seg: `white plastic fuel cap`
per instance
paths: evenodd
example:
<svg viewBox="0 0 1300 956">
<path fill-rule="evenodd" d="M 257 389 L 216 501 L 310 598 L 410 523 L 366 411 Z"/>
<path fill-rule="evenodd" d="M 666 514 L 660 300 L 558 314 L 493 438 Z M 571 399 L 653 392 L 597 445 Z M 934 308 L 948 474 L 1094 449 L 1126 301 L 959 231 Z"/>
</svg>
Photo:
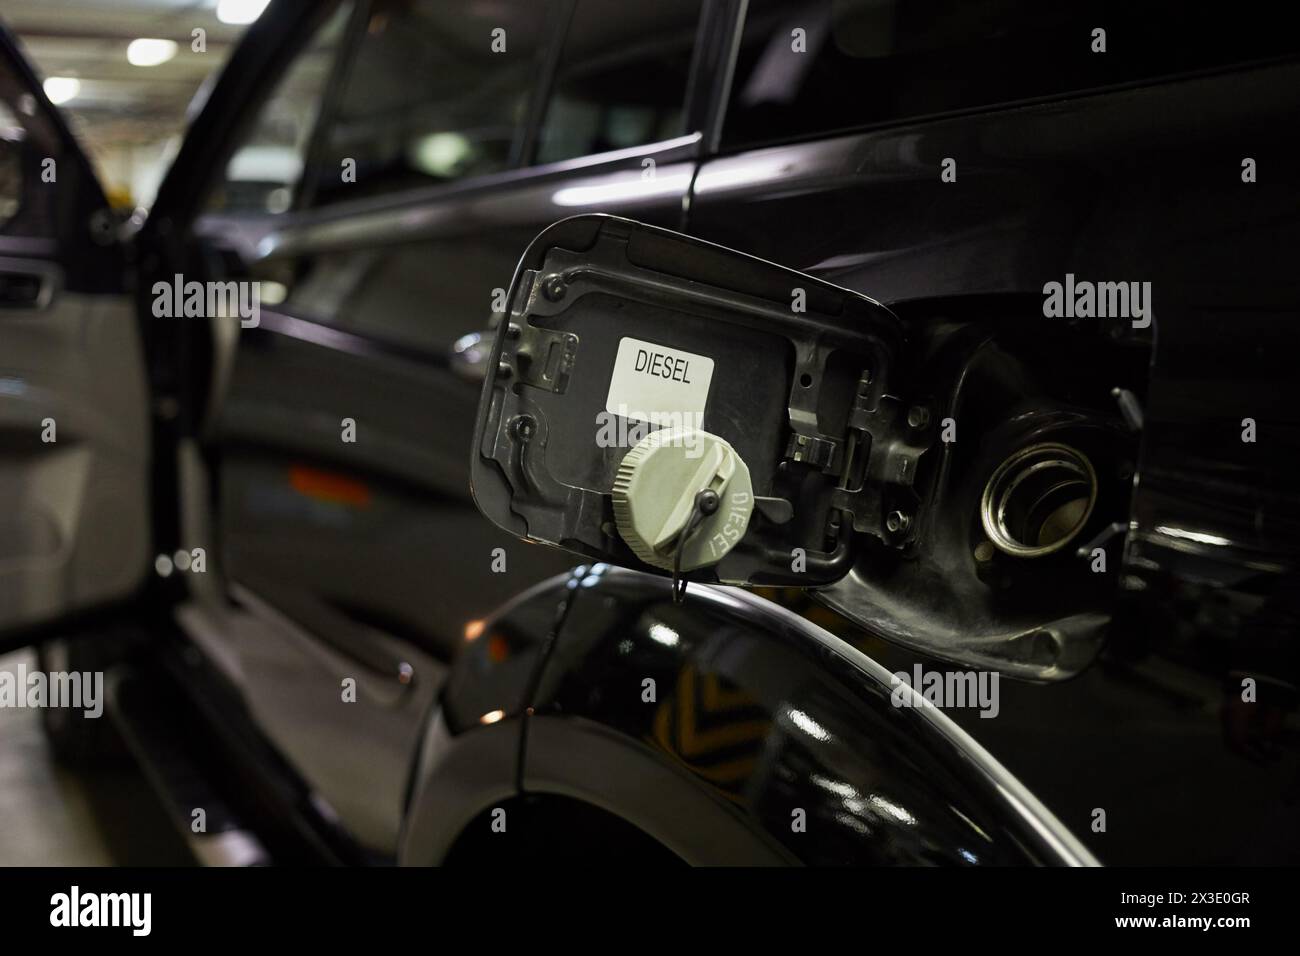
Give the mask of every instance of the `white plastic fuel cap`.
<svg viewBox="0 0 1300 956">
<path fill-rule="evenodd" d="M 621 462 L 612 490 L 616 524 L 623 539 L 642 562 L 671 571 L 679 539 L 691 519 L 698 493 L 707 489 L 718 494 L 719 508 L 701 519 L 682 550 L 680 570 L 687 571 L 716 564 L 740 541 L 746 531 L 754 503 L 749 468 L 726 440 L 702 430 L 678 427 L 655 431 L 631 448 Z"/>
</svg>

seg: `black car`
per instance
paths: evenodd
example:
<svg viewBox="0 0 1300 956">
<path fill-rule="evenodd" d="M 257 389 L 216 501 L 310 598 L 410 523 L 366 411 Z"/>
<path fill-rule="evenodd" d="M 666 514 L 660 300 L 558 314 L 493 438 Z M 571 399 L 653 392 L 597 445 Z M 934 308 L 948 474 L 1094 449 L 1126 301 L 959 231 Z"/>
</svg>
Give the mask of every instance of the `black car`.
<svg viewBox="0 0 1300 956">
<path fill-rule="evenodd" d="M 1239 863 L 1300 861 L 1297 599 L 1299 418 L 1293 394 L 1300 225 L 1300 45 L 1274 4 L 1090 3 L 929 0 L 572 0 L 276 2 L 250 29 L 202 103 L 149 214 L 119 227 L 83 155 L 6 33 L 0 36 L 0 619 L 6 647 L 38 643 L 46 672 L 108 672 L 108 720 L 47 710 L 49 738 L 68 761 L 105 759 L 124 748 L 142 763 L 202 861 L 432 864 L 518 858 L 714 863 Z"/>
</svg>

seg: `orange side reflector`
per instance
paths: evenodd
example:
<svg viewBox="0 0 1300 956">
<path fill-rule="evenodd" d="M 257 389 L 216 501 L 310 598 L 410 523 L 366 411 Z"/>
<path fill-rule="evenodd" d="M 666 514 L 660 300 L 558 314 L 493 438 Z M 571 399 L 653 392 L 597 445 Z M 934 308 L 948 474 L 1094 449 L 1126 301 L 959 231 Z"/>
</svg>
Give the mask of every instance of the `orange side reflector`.
<svg viewBox="0 0 1300 956">
<path fill-rule="evenodd" d="M 348 505 L 360 508 L 368 507 L 371 502 L 371 492 L 367 485 L 362 482 L 336 474 L 298 465 L 289 467 L 289 483 L 294 490 L 308 498 L 331 503 Z"/>
</svg>

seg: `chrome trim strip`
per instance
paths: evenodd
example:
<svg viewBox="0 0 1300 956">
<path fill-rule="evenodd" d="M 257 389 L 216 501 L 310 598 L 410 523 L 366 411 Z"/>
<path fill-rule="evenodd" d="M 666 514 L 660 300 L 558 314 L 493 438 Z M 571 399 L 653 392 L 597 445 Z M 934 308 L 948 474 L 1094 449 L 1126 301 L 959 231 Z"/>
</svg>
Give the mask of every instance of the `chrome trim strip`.
<svg viewBox="0 0 1300 956">
<path fill-rule="evenodd" d="M 499 202 L 513 190 L 545 189 L 550 180 L 586 171 L 591 176 L 627 174 L 627 169 L 600 170 L 602 165 L 613 165 L 628 160 L 652 157 L 661 163 L 694 162 L 703 135 L 697 132 L 668 140 L 480 177 L 466 181 L 394 193 L 371 200 L 350 201 L 295 216 L 281 229 L 267 234 L 258 242 L 254 262 L 378 242 L 391 243 L 433 235 L 455 220 L 461 207 L 472 202 Z"/>
</svg>

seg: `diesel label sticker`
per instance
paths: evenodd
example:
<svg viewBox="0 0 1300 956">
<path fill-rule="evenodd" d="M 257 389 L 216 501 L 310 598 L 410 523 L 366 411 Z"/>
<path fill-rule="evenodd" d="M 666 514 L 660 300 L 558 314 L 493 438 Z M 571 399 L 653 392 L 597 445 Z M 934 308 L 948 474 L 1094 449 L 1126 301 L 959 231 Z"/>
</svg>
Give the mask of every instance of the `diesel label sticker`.
<svg viewBox="0 0 1300 956">
<path fill-rule="evenodd" d="M 714 359 L 625 336 L 619 343 L 606 402 L 606 411 L 612 414 L 666 426 L 677 424 L 699 425 L 703 417 L 714 367 Z"/>
</svg>

